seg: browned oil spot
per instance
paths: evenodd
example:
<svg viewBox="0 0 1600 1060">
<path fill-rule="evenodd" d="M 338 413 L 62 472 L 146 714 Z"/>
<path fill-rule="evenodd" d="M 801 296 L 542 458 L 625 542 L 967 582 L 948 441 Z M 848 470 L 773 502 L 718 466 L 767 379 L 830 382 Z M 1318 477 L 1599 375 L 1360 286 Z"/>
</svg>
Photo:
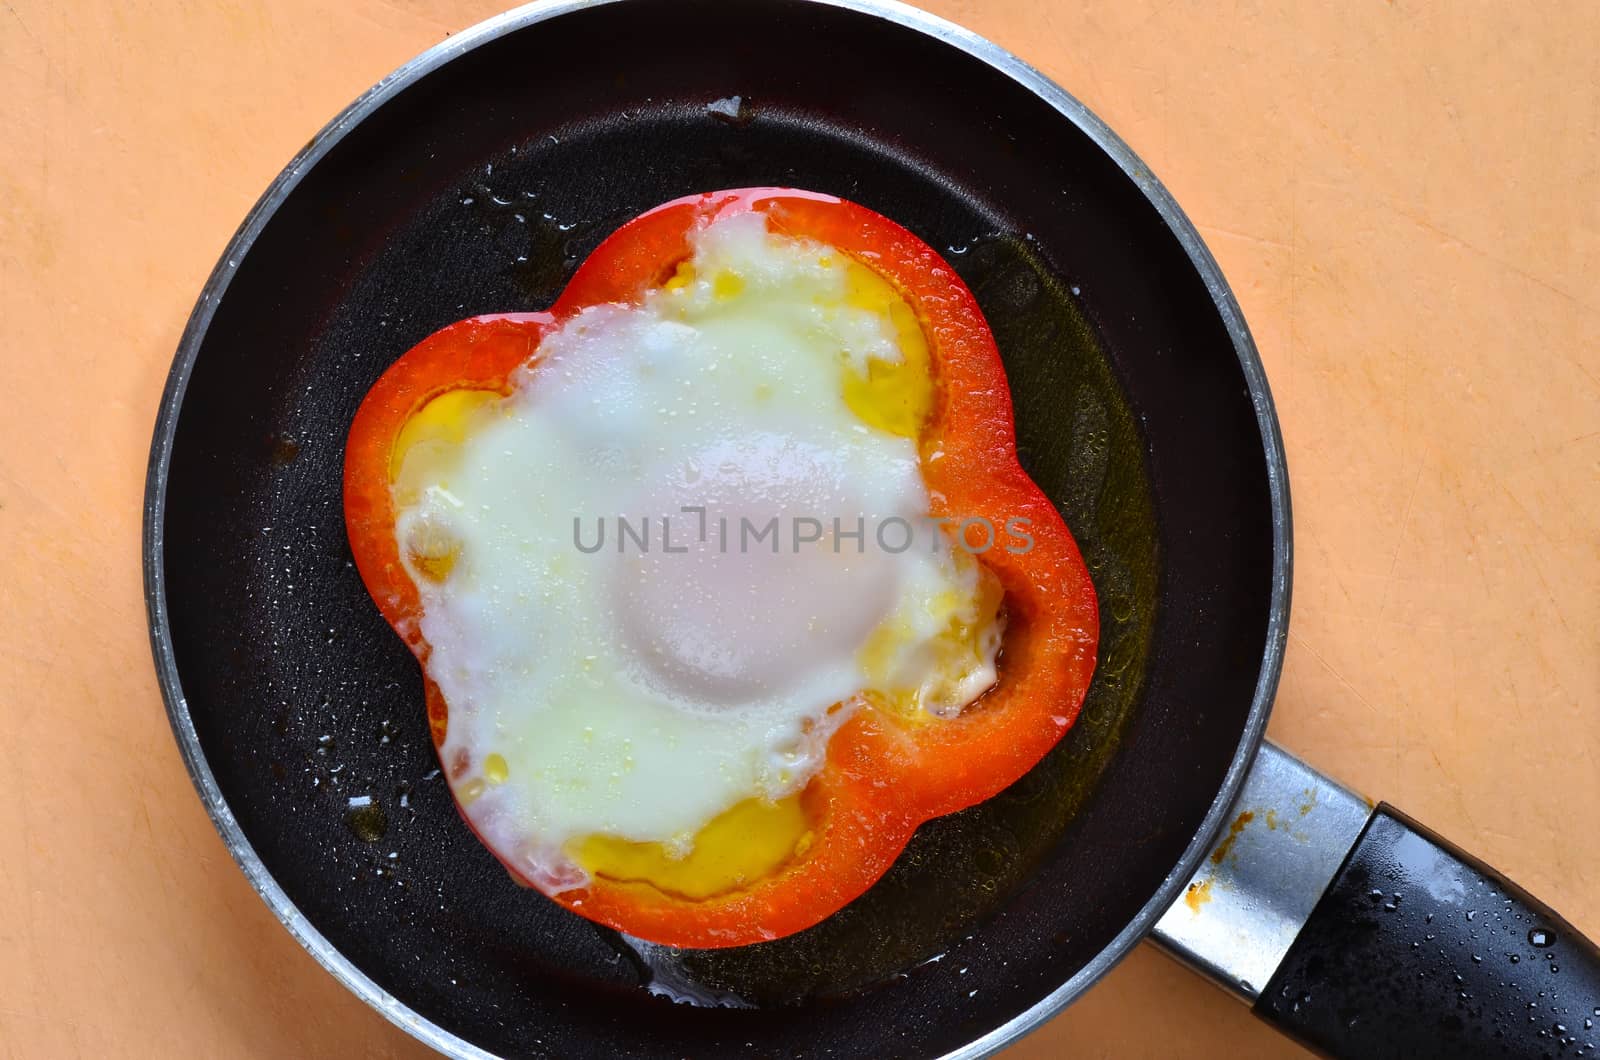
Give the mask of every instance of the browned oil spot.
<svg viewBox="0 0 1600 1060">
<path fill-rule="evenodd" d="M 1212 863 L 1221 864 L 1238 837 L 1255 816 L 1252 811 L 1244 811 L 1239 814 L 1230 827 L 1229 833 L 1219 844 L 1211 856 Z"/>
<path fill-rule="evenodd" d="M 1277 816 L 1274 809 L 1268 809 L 1265 814 L 1265 822 L 1270 830 L 1274 830 L 1278 827 Z"/>
<path fill-rule="evenodd" d="M 1308 815 L 1316 803 L 1318 793 L 1316 787 L 1309 787 L 1303 790 L 1306 797 L 1306 801 L 1300 805 L 1299 809 L 1301 816 Z"/>
<path fill-rule="evenodd" d="M 1183 899 L 1193 912 L 1198 914 L 1202 905 L 1211 900 L 1212 878 L 1209 877 L 1200 883 L 1191 882 L 1188 887 Z"/>
</svg>

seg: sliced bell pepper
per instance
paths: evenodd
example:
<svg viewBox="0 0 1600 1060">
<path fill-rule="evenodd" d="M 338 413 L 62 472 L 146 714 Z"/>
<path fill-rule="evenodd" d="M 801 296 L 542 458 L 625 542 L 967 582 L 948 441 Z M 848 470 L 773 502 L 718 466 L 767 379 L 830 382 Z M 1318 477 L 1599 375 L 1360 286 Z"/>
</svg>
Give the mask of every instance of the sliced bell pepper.
<svg viewBox="0 0 1600 1060">
<path fill-rule="evenodd" d="M 934 250 L 902 227 L 859 205 L 827 196 L 788 189 L 756 188 L 703 194 L 669 202 L 625 224 L 595 250 L 547 312 L 479 316 L 450 325 L 423 340 L 386 370 L 359 408 L 349 433 L 344 484 L 346 522 L 356 565 L 378 608 L 423 664 L 432 738 L 443 747 L 450 707 L 426 673 L 429 646 L 420 631 L 421 599 L 398 554 L 392 481 L 424 407 L 449 394 L 464 402 L 510 392 L 513 370 L 537 362 L 542 338 L 586 306 L 636 302 L 644 291 L 667 284 L 691 253 L 690 236 L 696 227 L 741 211 L 763 213 L 769 230 L 830 245 L 878 274 L 912 307 L 928 348 L 935 400 L 916 437 L 935 517 L 985 518 L 995 527 L 1023 518 L 1033 546 L 1022 552 L 994 546 L 976 557 L 1002 586 L 1005 624 L 996 685 L 953 719 L 913 719 L 868 702 L 831 736 L 824 765 L 789 808 L 744 811 L 754 829 L 801 823 L 793 845 L 760 854 L 762 874 L 716 893 L 696 895 L 654 879 L 597 873 L 583 886 L 549 894 L 555 901 L 584 916 L 646 940 L 682 947 L 726 947 L 777 938 L 812 926 L 859 896 L 885 872 L 922 822 L 985 801 L 1021 777 L 1058 742 L 1076 718 L 1092 676 L 1098 633 L 1096 596 L 1078 550 L 1057 510 L 1018 465 L 1010 395 L 998 350 L 971 292 Z"/>
</svg>

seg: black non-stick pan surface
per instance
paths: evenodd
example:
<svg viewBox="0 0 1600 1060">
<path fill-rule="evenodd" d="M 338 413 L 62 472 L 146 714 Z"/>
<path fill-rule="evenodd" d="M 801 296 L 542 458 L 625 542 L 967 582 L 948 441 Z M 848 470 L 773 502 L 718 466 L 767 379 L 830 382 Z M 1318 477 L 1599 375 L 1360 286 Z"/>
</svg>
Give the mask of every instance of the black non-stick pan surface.
<svg viewBox="0 0 1600 1060">
<path fill-rule="evenodd" d="M 1066 1004 L 1138 940 L 1196 867 L 1259 739 L 1278 672 L 1288 588 L 1288 514 L 1280 443 L 1258 360 L 1226 286 L 1192 228 L 1137 158 L 1077 102 L 994 46 L 905 7 L 778 0 L 628 0 L 519 10 L 451 40 L 382 83 L 321 133 L 268 191 L 219 264 L 184 335 L 157 426 L 149 484 L 145 555 L 157 665 L 179 742 L 220 831 L 264 897 L 321 962 L 391 1018 L 442 1050 L 537 1056 L 925 1056 L 995 1049 Z M 1057 751 L 996 800 L 925 826 L 882 883 L 838 915 L 792 939 L 722 952 L 675 952 L 631 943 L 516 885 L 460 822 L 435 765 L 416 662 L 376 612 L 352 564 L 340 508 L 344 437 L 363 394 L 391 361 L 432 331 L 469 314 L 544 308 L 588 252 L 627 217 L 687 192 L 782 184 L 847 196 L 904 224 L 943 253 L 975 291 L 1006 359 L 1024 465 L 1064 512 L 1099 588 L 1103 634 L 1097 674 L 1081 719 Z"/>
</svg>

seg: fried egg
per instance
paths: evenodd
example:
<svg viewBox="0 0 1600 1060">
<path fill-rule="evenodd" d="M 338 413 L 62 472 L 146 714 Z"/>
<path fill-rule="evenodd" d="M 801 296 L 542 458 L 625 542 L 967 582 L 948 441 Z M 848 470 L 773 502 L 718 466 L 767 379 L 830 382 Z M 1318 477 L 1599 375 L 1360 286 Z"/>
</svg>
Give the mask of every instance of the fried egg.
<svg viewBox="0 0 1600 1060">
<path fill-rule="evenodd" d="M 955 716 L 995 682 L 1001 592 L 979 563 L 933 522 L 917 437 L 937 398 L 927 345 L 912 307 L 875 271 L 832 247 L 770 231 L 764 214 L 742 213 L 705 224 L 691 235 L 691 255 L 668 281 L 629 304 L 594 305 L 565 320 L 514 375 L 510 394 L 456 390 L 424 406 L 399 437 L 393 464 L 396 545 L 421 599 L 426 672 L 450 706 L 441 759 L 462 810 L 480 837 L 519 874 L 549 894 L 585 885 L 593 876 L 642 881 L 691 899 L 726 892 L 779 867 L 808 841 L 801 793 L 824 761 L 830 735 L 857 710 L 886 710 L 927 725 Z"/>
</svg>

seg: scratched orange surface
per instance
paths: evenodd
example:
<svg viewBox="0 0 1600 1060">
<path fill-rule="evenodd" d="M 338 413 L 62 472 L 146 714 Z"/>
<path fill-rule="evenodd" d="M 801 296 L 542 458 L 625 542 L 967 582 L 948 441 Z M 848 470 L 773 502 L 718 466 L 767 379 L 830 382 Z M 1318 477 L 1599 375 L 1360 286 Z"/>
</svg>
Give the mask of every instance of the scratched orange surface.
<svg viewBox="0 0 1600 1060">
<path fill-rule="evenodd" d="M 1278 401 L 1292 469 L 1298 551 L 1293 626 L 1272 736 L 1367 793 L 1394 801 L 1502 866 L 1592 934 L 1600 929 L 1600 371 L 1600 9 L 1591 4 L 1274 3 L 1209 5 L 1138 0 L 929 0 L 929 6 L 1017 51 L 1077 94 L 1126 138 L 1176 194 L 1219 258 L 1256 333 Z M 343 104 L 411 55 L 497 10 L 483 0 L 247 0 L 96 3 L 0 2 L 0 552 L 0 701 L 6 712 L 0 772 L 0 1056 L 417 1057 L 424 1050 L 338 987 L 278 926 L 229 859 L 190 788 L 162 713 L 147 648 L 139 567 L 141 492 L 154 409 L 182 326 L 202 282 L 238 221 L 283 163 Z M 1298 1052 L 1200 980 L 1142 947 L 1075 1006 L 1009 1055 L 1290 1057 Z"/>
</svg>

